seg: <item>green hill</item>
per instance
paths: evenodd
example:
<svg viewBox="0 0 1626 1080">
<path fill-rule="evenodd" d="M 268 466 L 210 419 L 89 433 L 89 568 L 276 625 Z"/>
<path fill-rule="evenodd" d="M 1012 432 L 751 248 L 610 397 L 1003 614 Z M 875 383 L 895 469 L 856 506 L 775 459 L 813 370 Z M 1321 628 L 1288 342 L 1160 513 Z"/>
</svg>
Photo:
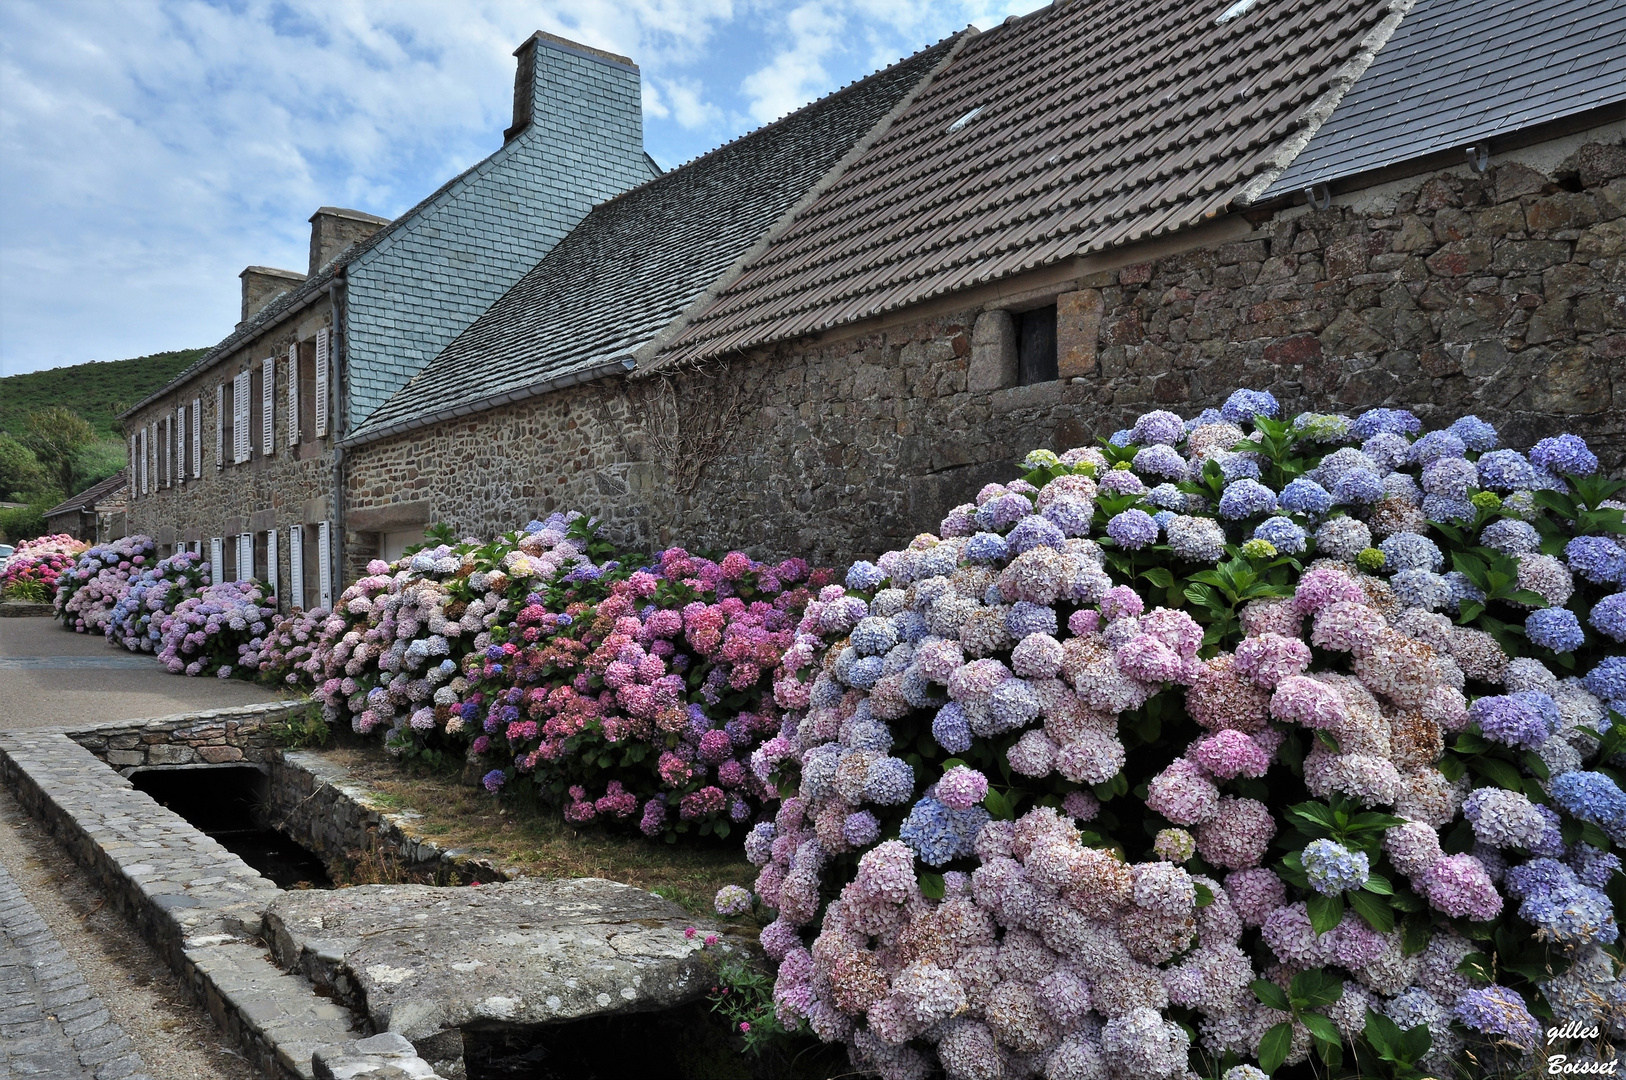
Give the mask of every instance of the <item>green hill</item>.
<svg viewBox="0 0 1626 1080">
<path fill-rule="evenodd" d="M 187 349 L 116 361 L 87 363 L 0 378 L 0 431 L 20 433 L 23 420 L 33 410 L 60 404 L 79 414 L 92 425 L 103 439 L 120 439 L 115 420 L 118 414 L 168 383 L 178 373 L 208 350 Z"/>
</svg>

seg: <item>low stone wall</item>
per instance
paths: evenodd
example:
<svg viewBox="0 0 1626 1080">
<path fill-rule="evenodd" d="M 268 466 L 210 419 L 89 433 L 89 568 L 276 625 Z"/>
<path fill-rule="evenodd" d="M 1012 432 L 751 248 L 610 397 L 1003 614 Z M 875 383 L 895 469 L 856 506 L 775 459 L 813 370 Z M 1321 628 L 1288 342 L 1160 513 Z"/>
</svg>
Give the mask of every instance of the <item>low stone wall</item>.
<svg viewBox="0 0 1626 1080">
<path fill-rule="evenodd" d="M 49 617 L 53 615 L 53 606 L 48 603 L 36 603 L 21 601 L 6 601 L 0 603 L 0 618 L 9 617 Z"/>
<path fill-rule="evenodd" d="M 312 704 L 304 699 L 144 719 L 104 723 L 93 728 L 69 733 L 69 737 L 106 763 L 126 774 L 143 767 L 203 764 L 266 763 L 276 759 L 281 751 L 271 725 L 304 712 Z"/>
</svg>

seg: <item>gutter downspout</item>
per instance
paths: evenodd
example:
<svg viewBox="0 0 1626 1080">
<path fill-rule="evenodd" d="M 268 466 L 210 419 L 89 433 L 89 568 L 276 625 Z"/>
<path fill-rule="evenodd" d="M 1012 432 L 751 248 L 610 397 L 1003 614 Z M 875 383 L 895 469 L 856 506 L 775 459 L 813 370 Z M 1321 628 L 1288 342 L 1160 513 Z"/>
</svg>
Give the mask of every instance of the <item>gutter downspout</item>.
<svg viewBox="0 0 1626 1080">
<path fill-rule="evenodd" d="M 343 372 L 347 361 L 344 335 L 336 284 L 339 274 L 328 285 L 328 295 L 333 326 L 330 336 L 333 344 L 330 360 L 335 387 L 334 430 L 331 435 L 333 451 L 332 476 L 333 557 L 337 580 L 334 584 L 335 601 L 344 588 L 346 562 L 345 501 L 345 462 L 343 438 L 347 425 L 347 381 Z"/>
</svg>

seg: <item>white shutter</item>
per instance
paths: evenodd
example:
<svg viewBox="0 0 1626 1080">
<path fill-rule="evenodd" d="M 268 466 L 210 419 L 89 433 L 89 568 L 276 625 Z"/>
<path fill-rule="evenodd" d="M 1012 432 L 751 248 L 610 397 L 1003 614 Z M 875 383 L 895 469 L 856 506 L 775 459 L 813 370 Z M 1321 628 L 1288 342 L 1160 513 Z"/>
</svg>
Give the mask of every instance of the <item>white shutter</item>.
<svg viewBox="0 0 1626 1080">
<path fill-rule="evenodd" d="M 315 412 L 316 434 L 318 438 L 327 436 L 329 424 L 329 356 L 330 352 L 328 328 L 318 329 L 315 352 Z"/>
<path fill-rule="evenodd" d="M 238 464 L 249 460 L 251 448 L 251 433 L 249 428 L 251 376 L 249 371 L 243 371 L 233 378 L 233 408 L 234 430 L 233 463 Z"/>
<path fill-rule="evenodd" d="M 144 496 L 148 491 L 147 446 L 147 429 L 144 425 L 139 433 L 139 481 L 140 493 Z"/>
<path fill-rule="evenodd" d="M 137 490 L 139 469 L 137 451 L 137 435 L 133 431 L 129 437 L 130 445 L 128 463 L 128 484 L 130 488 L 132 498 L 138 494 Z"/>
<path fill-rule="evenodd" d="M 303 538 L 303 525 L 296 523 L 290 527 L 289 534 L 290 552 L 290 607 L 303 609 L 305 605 L 304 585 Z"/>
<path fill-rule="evenodd" d="M 174 480 L 172 447 L 175 429 L 174 414 L 164 418 L 163 459 L 162 473 L 165 488 L 173 486 Z"/>
<path fill-rule="evenodd" d="M 159 424 L 157 420 L 150 422 L 148 444 L 150 490 L 156 493 L 159 489 Z"/>
<path fill-rule="evenodd" d="M 279 555 L 279 532 L 274 528 L 266 532 L 266 542 L 269 595 L 274 603 L 280 598 L 279 583 L 280 576 Z"/>
<path fill-rule="evenodd" d="M 223 538 L 217 537 L 210 540 L 210 575 L 209 580 L 211 585 L 217 585 L 224 582 L 224 570 L 223 566 L 224 548 Z"/>
<path fill-rule="evenodd" d="M 176 422 L 175 445 L 176 449 L 175 470 L 177 479 L 183 487 L 188 476 L 187 440 L 187 408 L 184 404 L 177 407 L 176 414 Z"/>
<path fill-rule="evenodd" d="M 275 453 L 275 434 L 274 415 L 276 359 L 274 355 L 266 358 L 263 364 L 262 383 L 262 428 L 261 449 L 263 454 L 270 456 Z"/>
<path fill-rule="evenodd" d="M 252 533 L 241 533 L 238 538 L 236 581 L 241 582 L 250 581 L 254 576 L 254 550 Z"/>
<path fill-rule="evenodd" d="M 215 460 L 217 469 L 222 469 L 225 462 L 224 451 L 224 383 L 217 385 L 215 406 L 216 418 Z"/>
<path fill-rule="evenodd" d="M 201 478 L 201 398 L 196 398 L 192 404 L 191 427 L 191 474 L 194 479 Z"/>
<path fill-rule="evenodd" d="M 298 343 L 290 343 L 287 361 L 287 371 L 288 399 L 287 403 L 288 423 L 288 444 L 291 450 L 300 442 L 299 429 L 299 376 Z"/>
<path fill-rule="evenodd" d="M 329 521 L 321 521 L 318 526 L 319 593 L 321 608 L 332 609 L 332 562 L 331 529 Z"/>
</svg>

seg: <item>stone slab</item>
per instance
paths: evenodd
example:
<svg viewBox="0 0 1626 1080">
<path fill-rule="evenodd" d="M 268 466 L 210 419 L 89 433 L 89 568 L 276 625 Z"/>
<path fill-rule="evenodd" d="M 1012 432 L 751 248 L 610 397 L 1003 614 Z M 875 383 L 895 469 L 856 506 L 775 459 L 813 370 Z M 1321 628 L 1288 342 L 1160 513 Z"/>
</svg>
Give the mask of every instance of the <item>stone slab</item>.
<svg viewBox="0 0 1626 1080">
<path fill-rule="evenodd" d="M 275 898 L 265 916 L 265 935 L 282 966 L 301 971 L 366 1012 L 377 1030 L 398 1032 L 423 1048 L 442 1034 L 470 1024 L 537 1025 L 618 1013 L 664 1010 L 700 999 L 713 983 L 714 965 L 721 956 L 753 946 L 722 927 L 696 921 L 674 903 L 634 887 L 595 878 L 516 881 L 453 889 L 424 886 L 365 886 L 330 892 L 289 892 Z M 707 934 L 720 935 L 716 947 L 702 948 Z"/>
</svg>

